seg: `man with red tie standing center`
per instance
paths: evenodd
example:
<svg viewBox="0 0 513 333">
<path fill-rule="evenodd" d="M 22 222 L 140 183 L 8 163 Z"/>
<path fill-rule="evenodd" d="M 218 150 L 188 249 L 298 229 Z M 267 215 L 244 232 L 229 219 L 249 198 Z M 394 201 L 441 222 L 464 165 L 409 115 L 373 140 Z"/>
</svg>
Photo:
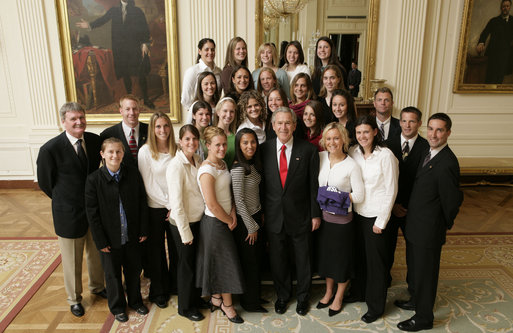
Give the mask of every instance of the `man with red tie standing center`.
<svg viewBox="0 0 513 333">
<path fill-rule="evenodd" d="M 139 122 L 139 116 L 140 112 L 139 108 L 138 99 L 135 95 L 128 94 L 120 98 L 120 108 L 119 110 L 122 116 L 122 121 L 119 123 L 104 130 L 100 135 L 102 141 L 108 138 L 113 137 L 120 139 L 122 141 L 125 148 L 125 153 L 123 159 L 123 163 L 126 165 L 132 165 L 137 167 L 137 154 L 140 147 L 145 144 L 147 138 L 148 126 L 147 124 Z"/>
<path fill-rule="evenodd" d="M 271 269 L 277 296 L 275 307 L 276 313 L 281 314 L 285 313 L 292 289 L 292 275 L 288 250 L 291 246 L 294 252 L 297 282 L 297 288 L 296 292 L 297 300 L 296 312 L 300 315 L 306 315 L 309 309 L 309 291 L 311 283 L 310 237 L 312 232 L 320 226 L 321 211 L 316 200 L 318 185 L 319 157 L 317 148 L 308 142 L 292 137 L 297 124 L 296 114 L 287 107 L 280 107 L 272 115 L 272 126 L 277 135 L 276 139 L 266 141 L 262 146 L 263 152 L 262 156 L 265 182 L 264 187 L 265 198 L 264 202 L 265 222 L 269 240 Z"/>
</svg>

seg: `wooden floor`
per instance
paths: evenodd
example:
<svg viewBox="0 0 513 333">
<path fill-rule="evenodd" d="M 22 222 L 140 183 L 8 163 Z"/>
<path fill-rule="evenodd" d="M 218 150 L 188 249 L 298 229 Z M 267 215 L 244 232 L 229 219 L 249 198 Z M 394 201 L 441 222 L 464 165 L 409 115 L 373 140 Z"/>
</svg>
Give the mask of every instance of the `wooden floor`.
<svg viewBox="0 0 513 333">
<path fill-rule="evenodd" d="M 98 332 L 102 326 L 108 314 L 107 301 L 92 295 L 87 290 L 87 279 L 85 276 L 83 285 L 85 289 L 83 302 L 86 312 L 85 316 L 77 318 L 70 313 L 63 285 L 62 267 L 59 266 L 12 322 L 5 332 Z M 465 201 L 451 233 L 513 233 L 513 187 L 464 187 Z M 0 228 L 2 237 L 50 237 L 55 236 L 51 217 L 50 200 L 41 191 L 33 190 L 0 190 Z"/>
</svg>

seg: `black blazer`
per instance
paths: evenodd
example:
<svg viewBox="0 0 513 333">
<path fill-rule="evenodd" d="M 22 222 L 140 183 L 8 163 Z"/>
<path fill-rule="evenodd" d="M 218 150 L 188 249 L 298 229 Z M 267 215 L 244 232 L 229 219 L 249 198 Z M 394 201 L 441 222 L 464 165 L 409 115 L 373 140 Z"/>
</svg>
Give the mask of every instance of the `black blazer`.
<svg viewBox="0 0 513 333">
<path fill-rule="evenodd" d="M 404 208 L 408 208 L 408 204 L 418 168 L 423 163 L 423 159 L 426 155 L 429 145 L 426 139 L 425 139 L 419 135 L 416 140 L 406 160 L 404 162 L 402 158 L 401 136 L 400 132 L 388 137 L 386 143 L 388 148 L 393 152 L 399 163 L 399 169 L 398 192 L 395 202 L 397 204 L 401 204 Z"/>
<path fill-rule="evenodd" d="M 147 199 L 144 184 L 137 168 L 130 166 L 126 166 L 122 165 L 120 175 L 120 181 L 118 184 L 110 174 L 105 165 L 88 176 L 85 191 L 85 197 L 87 217 L 91 228 L 92 235 L 98 249 L 100 250 L 108 246 L 115 248 L 121 248 L 121 229 L 119 200 L 121 199 L 127 220 L 128 234 L 129 241 L 137 243 L 140 236 L 147 236 L 148 232 L 148 214 Z"/>
<path fill-rule="evenodd" d="M 460 171 L 458 161 L 456 157 L 447 145 L 423 167 L 420 165 L 416 175 L 409 203 L 406 225 L 406 237 L 408 241 L 418 246 L 426 248 L 435 248 L 445 243 L 446 230 L 452 228 L 456 216 L 463 201 L 463 194 L 459 188 L 459 183 Z M 422 157 L 423 161 L 427 152 Z"/>
<path fill-rule="evenodd" d="M 125 148 L 125 152 L 123 162 L 126 165 L 130 165 L 137 166 L 137 159 L 134 158 L 130 151 L 130 148 L 126 139 L 126 137 L 123 131 L 122 122 L 119 123 L 104 130 L 100 135 L 102 142 L 106 139 L 112 137 L 118 138 L 122 141 Z M 138 147 L 141 148 L 146 142 L 148 134 L 148 125 L 139 121 L 139 130 Z"/>
<path fill-rule="evenodd" d="M 37 169 L 38 185 L 45 194 L 52 199 L 52 212 L 55 231 L 58 236 L 66 238 L 79 238 L 84 236 L 88 229 L 88 225 L 85 210 L 84 192 L 86 179 L 88 174 L 98 169 L 100 162 L 100 153 L 101 140 L 99 136 L 88 132 L 84 132 L 84 139 L 88 160 L 87 170 L 84 169 L 73 146 L 68 139 L 65 131 L 43 145 L 40 149 L 37 160 Z"/>
<path fill-rule="evenodd" d="M 269 231 L 276 233 L 282 232 L 283 227 L 288 234 L 304 233 L 311 230 L 311 219 L 315 217 L 321 217 L 321 211 L 316 200 L 318 188 L 319 156 L 317 148 L 309 142 L 294 138 L 285 186 L 282 188 L 279 172 L 277 157 L 277 139 L 268 140 L 262 146 L 262 155 L 264 175 L 264 200 L 265 224 Z"/>
<path fill-rule="evenodd" d="M 391 116 L 389 132 L 388 137 L 387 139 L 401 132 L 400 123 L 399 119 L 392 117 Z"/>
</svg>

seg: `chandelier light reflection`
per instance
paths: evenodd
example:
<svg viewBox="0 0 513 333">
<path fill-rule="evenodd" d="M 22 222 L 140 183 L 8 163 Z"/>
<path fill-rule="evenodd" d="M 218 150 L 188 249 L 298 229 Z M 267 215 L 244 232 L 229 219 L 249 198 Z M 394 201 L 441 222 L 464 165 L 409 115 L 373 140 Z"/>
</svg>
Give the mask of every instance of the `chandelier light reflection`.
<svg viewBox="0 0 513 333">
<path fill-rule="evenodd" d="M 264 0 L 264 15 L 271 17 L 279 17 L 284 18 L 297 13 L 301 11 L 309 0 Z"/>
</svg>

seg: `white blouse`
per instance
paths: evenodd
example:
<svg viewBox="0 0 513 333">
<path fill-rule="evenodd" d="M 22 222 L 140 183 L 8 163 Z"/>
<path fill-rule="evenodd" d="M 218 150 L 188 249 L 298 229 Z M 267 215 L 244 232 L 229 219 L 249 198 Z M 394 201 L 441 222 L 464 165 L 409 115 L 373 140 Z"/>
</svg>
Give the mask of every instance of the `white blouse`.
<svg viewBox="0 0 513 333">
<path fill-rule="evenodd" d="M 168 187 L 166 181 L 166 171 L 169 163 L 174 159 L 170 154 L 158 153 L 159 159 L 157 160 L 153 159 L 148 143 L 139 148 L 138 157 L 138 167 L 144 183 L 147 195 L 147 202 L 149 207 L 154 208 L 165 208 L 170 209 L 168 195 Z"/>
<path fill-rule="evenodd" d="M 337 187 L 338 190 L 345 192 L 350 193 L 352 198 L 351 205 L 347 211 L 352 212 L 352 204 L 363 202 L 365 193 L 365 190 L 360 168 L 352 158 L 348 156 L 343 160 L 330 167 L 329 153 L 327 151 L 319 152 L 320 160 L 319 177 L 318 175 L 319 186 L 324 186 L 328 185 Z"/>
<path fill-rule="evenodd" d="M 182 92 L 181 99 L 181 103 L 187 111 L 189 110 L 195 99 L 197 85 L 197 81 L 199 74 L 205 71 L 213 72 L 216 78 L 217 85 L 218 91 L 221 86 L 221 70 L 219 67 L 215 66 L 213 70 L 204 63 L 201 58 L 198 63 L 188 68 L 185 72 L 183 82 Z"/>
<path fill-rule="evenodd" d="M 265 122 L 264 120 L 263 125 L 264 126 L 260 127 L 254 124 L 247 118 L 239 125 L 238 129 L 237 127 L 237 132 L 244 128 L 248 128 L 253 130 L 256 133 L 258 141 L 259 144 L 263 144 L 265 142 L 266 138 L 265 126 Z"/>
<path fill-rule="evenodd" d="M 208 174 L 212 175 L 215 179 L 215 192 L 217 201 L 226 213 L 226 214 L 230 214 L 232 207 L 231 182 L 231 176 L 228 170 L 226 163 L 223 161 L 225 163 L 225 167 L 223 170 L 219 170 L 214 167 L 208 163 L 201 166 L 198 171 L 197 179 L 203 198 L 204 198 L 200 183 L 200 178 L 202 174 Z M 205 199 L 205 214 L 211 217 L 215 217 L 215 215 L 211 212 L 206 204 Z"/>
<path fill-rule="evenodd" d="M 166 174 L 167 184 L 169 191 L 169 204 L 171 208 L 171 223 L 176 225 L 180 234 L 183 243 L 187 243 L 193 240 L 193 236 L 189 224 L 200 221 L 204 211 L 204 203 L 197 180 L 198 168 L 201 162 L 199 156 L 194 155 L 195 166 L 190 163 L 185 155 L 182 151 L 178 151 L 174 159 L 169 164 Z"/>
<path fill-rule="evenodd" d="M 375 225 L 381 229 L 385 229 L 391 214 L 391 211 L 397 194 L 398 186 L 398 176 L 399 174 L 398 161 L 390 150 L 384 147 L 376 147 L 371 155 L 366 160 L 358 144 L 350 149 L 349 154 L 361 168 L 365 191 L 365 196 L 363 202 L 354 205 L 354 210 L 359 214 L 365 217 L 376 217 Z"/>
<path fill-rule="evenodd" d="M 296 75 L 300 73 L 304 73 L 308 75 L 308 76 L 312 76 L 311 75 L 309 67 L 305 64 L 297 65 L 295 69 L 293 71 L 289 71 L 288 68 L 288 64 L 285 64 L 282 68 L 287 74 L 291 85 L 292 83 L 292 81 Z"/>
</svg>

